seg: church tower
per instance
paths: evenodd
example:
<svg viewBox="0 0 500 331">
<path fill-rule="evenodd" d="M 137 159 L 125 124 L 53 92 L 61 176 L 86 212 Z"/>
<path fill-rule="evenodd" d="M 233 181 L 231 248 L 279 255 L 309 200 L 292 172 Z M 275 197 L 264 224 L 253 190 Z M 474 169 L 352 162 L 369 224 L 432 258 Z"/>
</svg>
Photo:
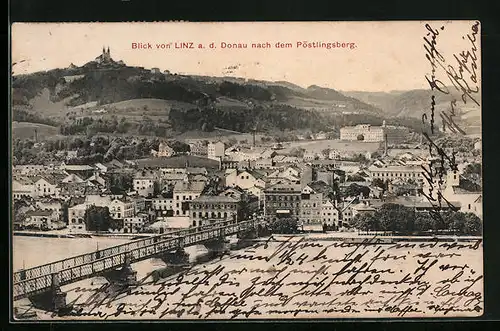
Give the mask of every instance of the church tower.
<svg viewBox="0 0 500 331">
<path fill-rule="evenodd" d="M 109 45 L 106 51 L 104 51 L 103 56 L 103 60 L 107 62 L 110 61 L 111 57 L 110 56 L 110 50 Z"/>
<path fill-rule="evenodd" d="M 459 186 L 460 184 L 460 173 L 459 175 L 458 171 L 454 171 L 452 170 L 447 173 L 446 183 L 447 187 Z"/>
</svg>

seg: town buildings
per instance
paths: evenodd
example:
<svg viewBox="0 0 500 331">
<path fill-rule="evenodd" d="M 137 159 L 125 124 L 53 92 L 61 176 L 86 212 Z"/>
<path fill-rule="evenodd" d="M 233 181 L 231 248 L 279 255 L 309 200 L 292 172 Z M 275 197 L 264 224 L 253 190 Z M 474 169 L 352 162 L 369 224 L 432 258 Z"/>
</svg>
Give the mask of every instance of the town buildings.
<svg viewBox="0 0 500 331">
<path fill-rule="evenodd" d="M 135 213 L 135 203 L 129 199 L 124 198 L 120 199 L 116 199 L 112 200 L 108 207 L 109 208 L 110 216 L 114 219 L 123 220 L 121 219 L 134 217 Z"/>
<path fill-rule="evenodd" d="M 191 217 L 194 226 L 200 226 L 210 224 L 214 222 L 230 220 L 237 221 L 237 215 L 240 200 L 230 196 L 200 196 L 191 201 L 190 207 Z"/>
<path fill-rule="evenodd" d="M 189 215 L 189 210 L 190 202 L 195 199 L 201 195 L 205 187 L 205 182 L 184 182 L 177 182 L 174 187 L 173 192 L 173 212 L 174 216 L 185 216 Z"/>
<path fill-rule="evenodd" d="M 141 196 L 147 197 L 152 196 L 155 192 L 155 185 L 158 185 L 157 190 L 159 186 L 158 173 L 155 171 L 147 169 L 143 169 L 138 171 L 137 171 L 133 179 L 133 189 Z"/>
<path fill-rule="evenodd" d="M 373 179 L 377 178 L 383 180 L 392 180 L 398 178 L 406 180 L 410 179 L 416 181 L 423 182 L 424 178 L 424 169 L 420 166 L 394 165 L 385 165 L 380 167 L 373 165 L 367 169 L 371 175 Z"/>
<path fill-rule="evenodd" d="M 219 160 L 225 156 L 225 145 L 222 141 L 218 141 L 214 143 L 210 142 L 207 147 L 207 152 L 208 158 L 216 160 Z M 237 160 L 232 160 L 235 161 Z"/>
<path fill-rule="evenodd" d="M 161 142 L 159 146 L 158 152 L 153 154 L 158 157 L 171 157 L 175 153 L 174 149 L 164 142 Z"/>
<path fill-rule="evenodd" d="M 384 120 L 382 126 L 374 126 L 367 124 L 362 124 L 354 126 L 342 127 L 340 130 L 340 139 L 347 141 L 381 142 L 386 141 L 392 144 L 397 144 L 405 142 L 408 138 L 410 132 L 407 127 L 400 126 L 386 125 Z"/>
<path fill-rule="evenodd" d="M 329 203 L 329 195 L 331 191 L 331 187 L 326 183 L 322 181 L 316 181 L 310 183 L 303 188 L 301 192 L 300 207 L 300 213 L 299 220 L 305 224 L 322 224 L 327 222 L 323 218 L 323 204 Z M 325 206 L 326 209 L 329 206 Z"/>
<path fill-rule="evenodd" d="M 52 230 L 59 229 L 65 227 L 65 223 L 64 223 L 59 220 L 59 216 L 57 212 L 53 210 L 36 210 L 34 211 L 30 211 L 25 214 L 26 218 L 24 225 L 29 228 Z"/>
<path fill-rule="evenodd" d="M 242 220 L 254 215 L 262 215 L 270 221 L 283 217 L 296 219 L 305 229 L 318 229 L 325 225 L 332 229 L 342 229 L 358 215 L 365 213 L 373 213 L 386 203 L 392 202 L 412 207 L 417 211 L 430 211 L 437 207 L 425 199 L 431 187 L 460 211 L 473 213 L 482 218 L 482 192 L 480 183 L 465 177 L 465 170 L 470 162 L 475 162 L 477 154 L 462 152 L 463 160 L 456 173 L 450 171 L 441 185 L 429 185 L 429 163 L 439 161 L 428 157 L 417 148 L 400 150 L 389 153 L 373 153 L 374 157 L 356 158 L 361 153 L 337 146 L 332 149 L 305 150 L 304 158 L 290 155 L 285 149 L 275 150 L 268 147 L 251 147 L 236 145 L 226 149 L 222 141 L 190 143 L 191 155 L 181 160 L 167 143 L 162 143 L 153 160 L 108 160 L 86 165 L 62 164 L 14 166 L 12 170 L 12 198 L 20 216 L 15 221 L 25 227 L 42 230 L 66 228 L 72 232 L 86 232 L 86 213 L 92 205 L 107 208 L 114 229 L 101 230 L 123 233 L 139 233 L 143 231 L 161 231 L 203 225 L 222 220 Z M 358 140 L 360 133 L 364 141 L 380 141 L 381 127 L 384 135 L 395 142 L 407 135 L 403 129 L 389 126 L 375 127 L 360 125 L 353 132 L 343 130 L 346 140 Z M 127 188 L 117 194 L 111 194 L 117 190 L 114 177 L 123 176 L 122 181 Z M 368 195 L 360 194 L 352 186 L 370 190 Z M 439 210 L 451 210 L 444 202 Z"/>
<path fill-rule="evenodd" d="M 280 181 L 271 185 L 264 190 L 264 216 L 268 219 L 272 220 L 284 214 L 290 217 L 294 217 L 296 218 L 300 216 L 300 207 L 301 189 L 300 184 L 286 179 L 281 179 Z"/>
<path fill-rule="evenodd" d="M 377 142 L 384 142 L 384 129 L 381 127 L 372 126 L 368 124 L 361 124 L 356 126 L 346 127 L 342 127 L 340 130 L 340 140 L 351 141 Z"/>
<path fill-rule="evenodd" d="M 256 171 L 251 170 L 247 170 L 227 169 L 226 174 L 225 180 L 226 186 L 233 187 L 239 187 L 243 189 L 248 189 L 256 186 L 261 187 L 265 187 L 266 183 L 264 180 L 265 175 Z"/>
<path fill-rule="evenodd" d="M 189 144 L 190 148 L 190 154 L 193 155 L 204 157 L 208 156 L 208 143 L 206 143 L 203 141 L 196 141 L 198 142 L 191 143 Z"/>
</svg>

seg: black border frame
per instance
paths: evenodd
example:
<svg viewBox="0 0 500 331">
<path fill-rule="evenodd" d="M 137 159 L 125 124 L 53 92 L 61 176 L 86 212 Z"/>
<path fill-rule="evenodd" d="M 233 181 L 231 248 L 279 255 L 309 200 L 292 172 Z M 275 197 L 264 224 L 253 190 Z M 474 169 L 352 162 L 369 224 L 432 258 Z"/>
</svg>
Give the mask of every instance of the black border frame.
<svg viewBox="0 0 500 331">
<path fill-rule="evenodd" d="M 496 60 L 500 58 L 500 25 L 496 16 L 500 11 L 500 4 L 495 1 L 485 1 L 481 7 L 481 1 L 440 1 L 427 2 L 388 1 L 366 5 L 350 2 L 327 1 L 316 3 L 312 1 L 303 2 L 290 0 L 284 3 L 260 1 L 242 3 L 235 0 L 221 4 L 206 2 L 199 3 L 186 1 L 182 2 L 143 0 L 87 0 L 78 2 L 66 0 L 11 0 L 9 4 L 9 63 L 8 76 L 10 82 L 10 25 L 14 22 L 63 22 L 174 21 L 321 21 L 340 20 L 344 21 L 375 20 L 445 20 L 460 19 L 481 20 L 482 76 L 482 96 L 483 152 L 483 177 L 489 180 L 484 181 L 483 198 L 483 208 L 490 221 L 484 224 L 485 311 L 481 318 L 459 320 L 455 318 L 425 319 L 424 326 L 422 320 L 366 319 L 356 319 L 294 320 L 238 322 L 182 322 L 147 322 L 151 328 L 161 326 L 170 330 L 179 330 L 184 328 L 199 327 L 221 330 L 227 327 L 244 329 L 253 324 L 274 328 L 291 327 L 289 323 L 297 322 L 293 327 L 325 327 L 330 330 L 347 327 L 352 330 L 361 324 L 372 328 L 372 321 L 383 322 L 384 329 L 416 327 L 420 330 L 434 322 L 432 327 L 447 328 L 451 327 L 456 330 L 470 329 L 472 321 L 489 321 L 500 320 L 500 287 L 498 283 L 500 258 L 496 255 L 500 250 L 500 241 L 495 237 L 500 231 L 500 225 L 495 216 L 496 192 L 500 186 L 499 177 L 495 173 L 495 167 L 498 163 L 498 155 L 495 151 L 499 131 L 495 126 L 495 106 L 500 105 L 499 94 L 495 89 L 495 78 L 500 77 L 500 70 Z M 67 327 L 85 327 L 86 322 L 39 322 L 29 323 L 28 327 L 46 327 L 52 330 Z M 118 328 L 122 330 L 144 324 L 144 322 L 128 323 L 117 322 L 97 323 L 92 322 L 92 327 Z M 8 112 L 7 139 L 10 143 L 10 117 Z M 21 328 L 27 324 L 15 322 L 8 327 Z M 10 182 L 7 188 L 7 196 L 10 196 Z M 10 231 L 8 227 L 8 242 L 10 247 Z M 11 168 L 9 158 L 7 168 Z M 400 323 L 412 321 L 405 325 Z"/>
</svg>

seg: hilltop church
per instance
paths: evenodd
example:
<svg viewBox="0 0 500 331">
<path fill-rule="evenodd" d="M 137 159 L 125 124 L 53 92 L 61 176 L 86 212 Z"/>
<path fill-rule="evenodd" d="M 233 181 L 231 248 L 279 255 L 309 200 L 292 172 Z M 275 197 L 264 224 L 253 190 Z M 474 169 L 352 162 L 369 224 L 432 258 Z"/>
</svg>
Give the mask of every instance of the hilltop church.
<svg viewBox="0 0 500 331">
<path fill-rule="evenodd" d="M 102 52 L 99 56 L 97 56 L 93 62 L 94 62 L 100 65 L 104 65 L 106 67 L 110 66 L 112 67 L 123 66 L 125 65 L 123 61 L 122 60 L 116 61 L 115 61 L 111 58 L 109 45 L 107 48 L 103 47 Z"/>
<path fill-rule="evenodd" d="M 102 52 L 99 56 L 95 58 L 95 62 L 100 63 L 98 64 L 113 62 L 110 55 L 110 49 L 108 46 L 107 51 L 103 46 Z"/>
</svg>

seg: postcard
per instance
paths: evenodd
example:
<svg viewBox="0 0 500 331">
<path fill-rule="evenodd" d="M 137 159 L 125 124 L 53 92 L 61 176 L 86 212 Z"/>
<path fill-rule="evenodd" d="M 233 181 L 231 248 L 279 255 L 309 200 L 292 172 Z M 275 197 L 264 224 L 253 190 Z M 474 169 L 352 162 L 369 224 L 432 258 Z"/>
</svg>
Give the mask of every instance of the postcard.
<svg viewBox="0 0 500 331">
<path fill-rule="evenodd" d="M 479 317 L 484 312 L 481 106 L 481 26 L 479 21 L 310 22 L 16 23 L 11 26 L 11 229 L 11 308 L 14 321 L 201 320 L 335 319 Z"/>
</svg>

